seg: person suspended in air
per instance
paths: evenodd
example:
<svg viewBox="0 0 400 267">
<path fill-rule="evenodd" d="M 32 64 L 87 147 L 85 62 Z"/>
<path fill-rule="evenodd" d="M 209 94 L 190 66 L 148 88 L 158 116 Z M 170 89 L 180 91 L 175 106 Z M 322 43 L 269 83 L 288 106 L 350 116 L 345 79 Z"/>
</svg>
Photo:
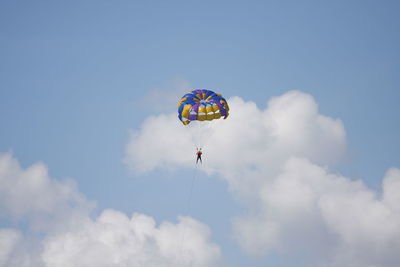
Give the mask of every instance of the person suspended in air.
<svg viewBox="0 0 400 267">
<path fill-rule="evenodd" d="M 197 154 L 196 165 L 200 159 L 200 163 L 202 164 L 202 158 L 201 157 L 202 153 L 201 148 L 199 148 L 201 149 L 197 148 L 197 151 L 196 156 Z"/>
</svg>

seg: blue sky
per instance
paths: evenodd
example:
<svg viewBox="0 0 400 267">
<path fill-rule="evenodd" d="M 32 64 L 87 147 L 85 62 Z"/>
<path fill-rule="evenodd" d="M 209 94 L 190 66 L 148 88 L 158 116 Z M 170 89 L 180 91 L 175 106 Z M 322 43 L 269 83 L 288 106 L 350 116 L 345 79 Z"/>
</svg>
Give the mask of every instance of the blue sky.
<svg viewBox="0 0 400 267">
<path fill-rule="evenodd" d="M 381 192 L 382 179 L 389 168 L 400 167 L 399 155 L 400 147 L 399 98 L 400 70 L 399 4 L 395 1 L 193 1 L 71 1 L 63 3 L 51 1 L 1 1 L 0 7 L 0 153 L 11 153 L 24 169 L 40 161 L 48 167 L 50 178 L 59 181 L 68 176 L 76 182 L 79 192 L 97 205 L 90 218 L 95 218 L 105 209 L 113 209 L 130 216 L 135 212 L 151 216 L 159 223 L 166 221 L 177 223 L 177 216 L 184 213 L 192 170 L 185 165 L 171 163 L 172 171 L 160 165 L 145 173 L 133 172 L 125 162 L 128 142 L 136 142 L 129 133 L 145 128 L 142 123 L 149 117 L 174 112 L 178 101 L 184 91 L 193 88 L 205 88 L 222 93 L 228 99 L 238 95 L 245 102 L 255 102 L 260 110 L 269 110 L 267 103 L 272 97 L 284 97 L 290 90 L 299 90 L 298 101 L 307 101 L 302 94 L 311 96 L 318 107 L 318 113 L 342 121 L 346 134 L 347 148 L 338 161 L 319 164 L 328 166 L 332 173 L 343 175 L 350 180 L 361 179 L 370 190 Z M 299 252 L 266 253 L 253 257 L 233 236 L 232 219 L 251 212 L 249 205 L 236 194 L 230 178 L 218 172 L 209 176 L 203 171 L 195 187 L 190 216 L 210 227 L 212 240 L 220 247 L 224 261 L 233 266 L 294 266 L 304 258 Z M 0 218 L 1 225 L 19 230 L 20 222 L 7 215 Z M 173 144 L 166 150 L 157 150 L 157 142 L 153 140 L 155 152 L 173 158 L 175 154 Z M 134 156 L 134 162 L 141 156 Z M 189 154 L 194 148 L 188 147 Z"/>
</svg>

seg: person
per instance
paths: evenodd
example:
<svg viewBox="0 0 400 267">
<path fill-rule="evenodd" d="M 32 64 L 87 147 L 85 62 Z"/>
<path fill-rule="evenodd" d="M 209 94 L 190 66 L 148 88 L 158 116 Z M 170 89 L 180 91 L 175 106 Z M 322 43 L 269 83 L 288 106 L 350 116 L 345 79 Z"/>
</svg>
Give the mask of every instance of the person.
<svg viewBox="0 0 400 267">
<path fill-rule="evenodd" d="M 201 149 L 197 148 L 197 151 L 196 156 L 197 154 L 196 165 L 200 159 L 201 165 L 202 163 L 202 158 L 201 157 L 202 153 L 201 148 L 199 148 Z"/>
</svg>

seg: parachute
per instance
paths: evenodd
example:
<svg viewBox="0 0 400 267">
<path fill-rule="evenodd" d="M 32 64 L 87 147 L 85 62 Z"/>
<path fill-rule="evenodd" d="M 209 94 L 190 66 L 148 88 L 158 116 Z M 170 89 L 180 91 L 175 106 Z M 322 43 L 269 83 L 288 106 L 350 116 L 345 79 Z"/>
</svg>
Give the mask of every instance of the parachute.
<svg viewBox="0 0 400 267">
<path fill-rule="evenodd" d="M 192 121 L 209 121 L 223 117 L 226 119 L 229 114 L 229 107 L 226 100 L 221 95 L 209 90 L 201 89 L 197 89 L 189 92 L 182 97 L 178 104 L 178 116 L 184 125 L 188 125 Z"/>
</svg>

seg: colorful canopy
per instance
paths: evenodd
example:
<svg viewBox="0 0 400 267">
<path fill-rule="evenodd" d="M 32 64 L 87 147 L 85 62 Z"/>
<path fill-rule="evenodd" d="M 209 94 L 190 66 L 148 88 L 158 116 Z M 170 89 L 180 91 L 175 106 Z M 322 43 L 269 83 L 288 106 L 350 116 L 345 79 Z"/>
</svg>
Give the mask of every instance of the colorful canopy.
<svg viewBox="0 0 400 267">
<path fill-rule="evenodd" d="M 209 90 L 201 89 L 196 89 L 184 95 L 181 99 L 178 105 L 178 116 L 184 125 L 186 125 L 195 120 L 200 121 L 209 121 L 223 117 L 226 119 L 229 114 L 229 107 L 225 99 L 221 95 Z"/>
</svg>

